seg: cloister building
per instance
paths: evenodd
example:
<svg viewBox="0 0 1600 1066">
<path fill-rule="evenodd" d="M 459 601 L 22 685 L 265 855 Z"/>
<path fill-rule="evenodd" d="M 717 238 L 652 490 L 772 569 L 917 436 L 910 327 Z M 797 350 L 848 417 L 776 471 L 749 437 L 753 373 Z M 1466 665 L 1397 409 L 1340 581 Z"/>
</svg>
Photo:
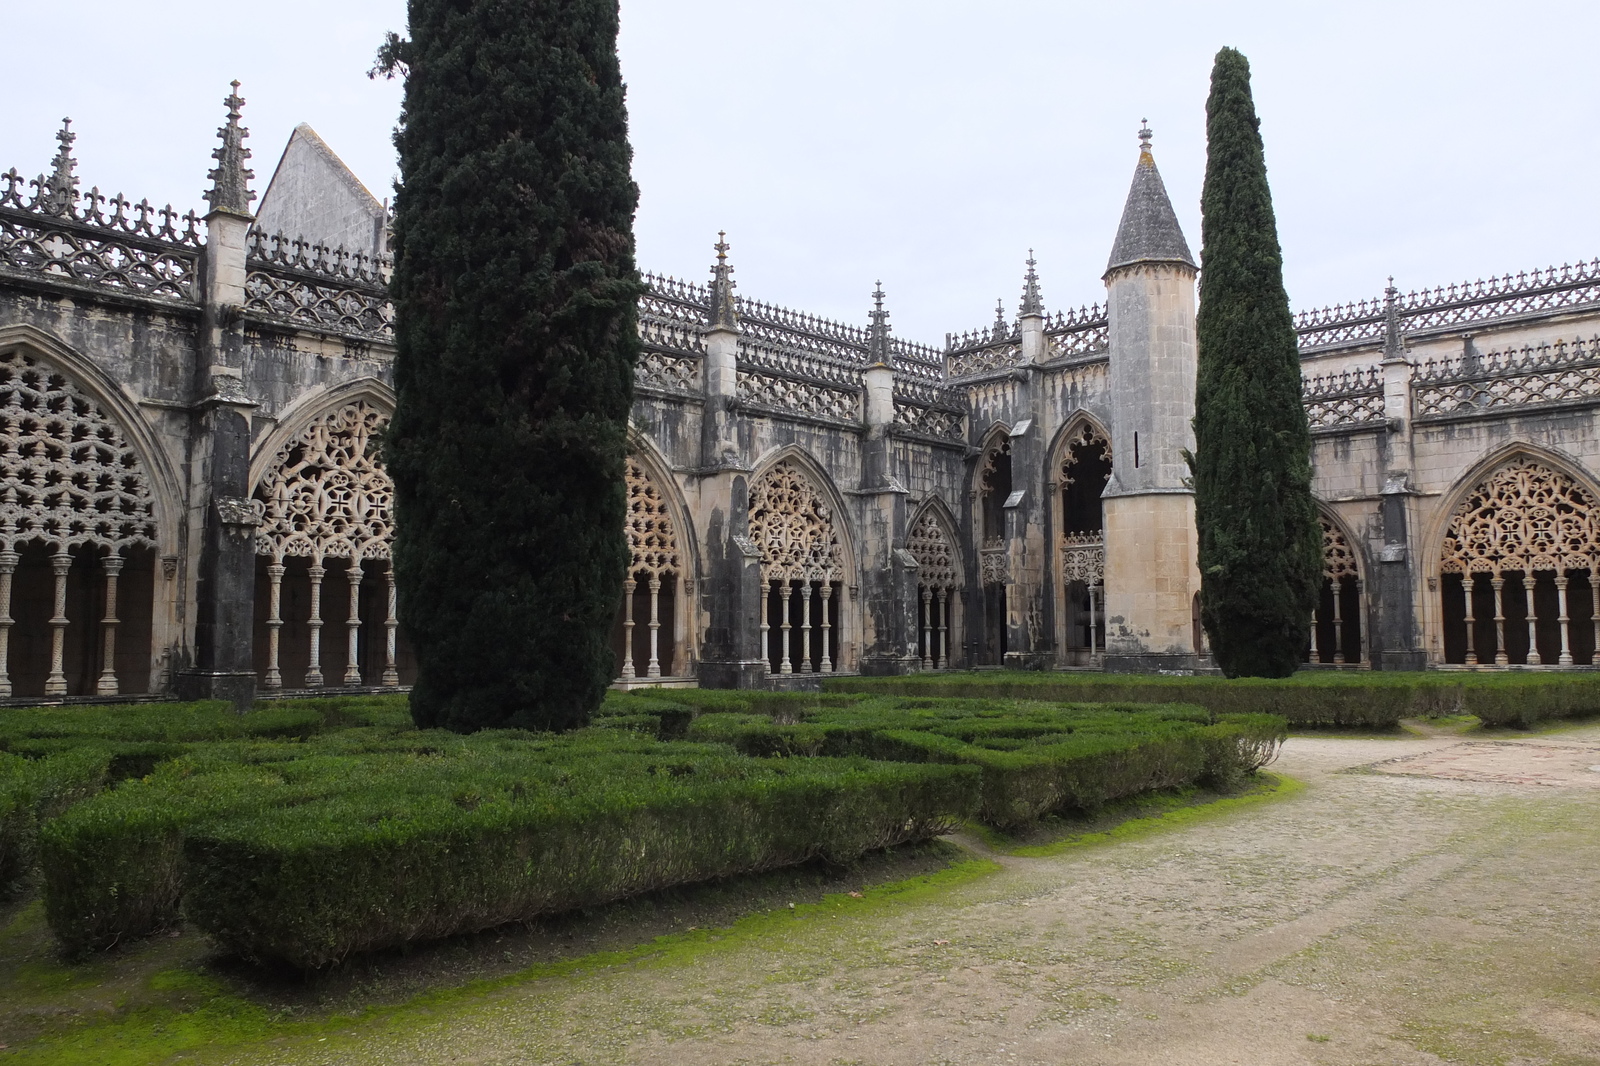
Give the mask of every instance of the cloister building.
<svg viewBox="0 0 1600 1066">
<path fill-rule="evenodd" d="M 615 626 L 618 684 L 805 685 L 828 673 L 894 673 L 985 666 L 1190 671 L 1209 667 L 1199 620 L 1193 501 L 1182 452 L 1192 446 L 1197 268 L 1142 132 L 1132 185 L 1104 272 L 1105 304 L 1051 313 L 1030 253 L 1016 313 L 929 346 L 893 335 L 881 285 L 859 326 L 792 311 L 739 293 L 722 239 L 705 284 L 647 275 L 627 473 L 632 564 Z M 0 699 L 58 700 L 166 693 L 215 696 L 409 684 L 412 672 L 389 565 L 392 487 L 373 446 L 394 405 L 385 210 L 308 126 L 296 129 L 257 204 L 237 92 L 229 96 L 203 217 L 82 188 L 66 124 L 46 174 L 0 174 Z M 1331 668 L 1592 668 L 1600 638 L 1600 260 L 1334 306 L 1297 315 L 1327 563 L 1321 605 L 1307 623 L 1307 662 Z"/>
</svg>

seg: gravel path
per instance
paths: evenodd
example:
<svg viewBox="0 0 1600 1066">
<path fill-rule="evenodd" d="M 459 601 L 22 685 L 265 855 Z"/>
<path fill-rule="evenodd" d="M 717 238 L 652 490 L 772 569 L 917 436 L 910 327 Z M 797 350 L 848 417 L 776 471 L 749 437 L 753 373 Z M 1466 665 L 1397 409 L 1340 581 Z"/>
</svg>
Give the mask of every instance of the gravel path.
<svg viewBox="0 0 1600 1066">
<path fill-rule="evenodd" d="M 1521 741 L 1293 738 L 1275 767 L 1306 785 L 1296 794 L 1150 836 L 1038 858 L 1002 857 L 999 872 L 909 901 L 805 913 L 771 933 L 710 946 L 688 959 L 598 969 L 522 984 L 323 1039 L 251 1048 L 237 1063 L 870 1064 L 1265 1064 L 1600 1063 L 1600 787 L 1600 727 Z"/>
</svg>

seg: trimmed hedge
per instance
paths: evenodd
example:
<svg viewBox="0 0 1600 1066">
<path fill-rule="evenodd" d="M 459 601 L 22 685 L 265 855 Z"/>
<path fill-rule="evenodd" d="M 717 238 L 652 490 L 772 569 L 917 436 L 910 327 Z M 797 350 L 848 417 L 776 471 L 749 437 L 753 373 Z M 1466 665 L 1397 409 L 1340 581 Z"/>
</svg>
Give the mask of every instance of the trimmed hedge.
<svg viewBox="0 0 1600 1066">
<path fill-rule="evenodd" d="M 368 750 L 352 754 L 343 735 L 303 744 L 222 745 L 170 762 L 144 781 L 129 781 L 51 822 L 40 836 L 47 920 L 69 950 L 96 949 L 157 930 L 185 913 L 222 944 L 247 956 L 315 968 L 359 951 L 460 932 L 666 886 L 823 857 L 838 861 L 877 847 L 940 834 L 977 808 L 978 773 L 961 766 L 899 766 L 860 760 L 767 761 L 744 758 L 719 745 L 666 744 L 625 731 L 591 730 L 558 738 L 510 732 L 459 737 L 434 732 L 366 738 Z"/>
<path fill-rule="evenodd" d="M 1203 708 L 1179 705 L 1070 705 L 995 701 L 898 699 L 869 701 L 852 707 L 804 712 L 796 722 L 747 713 L 713 713 L 700 716 L 689 726 L 690 739 L 723 741 L 750 755 L 855 755 L 878 759 L 975 765 L 983 771 L 983 789 L 979 817 L 991 825 L 1007 828 L 1061 809 L 1090 810 L 1108 801 L 1144 791 L 1201 782 L 1228 788 L 1272 758 L 1285 733 L 1284 720 L 1268 714 L 1229 716 L 1216 723 Z"/>
<path fill-rule="evenodd" d="M 89 746 L 33 760 L 0 751 L 0 899 L 13 895 L 32 867 L 39 825 L 104 788 L 112 755 L 108 748 Z"/>
<path fill-rule="evenodd" d="M 1600 672 L 1334 672 L 1306 671 L 1286 679 L 1151 676 L 1003 671 L 951 674 L 924 674 L 890 678 L 843 678 L 826 681 L 830 693 L 961 698 L 1013 698 L 1105 703 L 1156 703 L 1174 701 L 1196 704 L 1218 714 L 1280 714 L 1294 728 L 1395 728 L 1402 718 L 1458 714 L 1476 714 L 1486 725 L 1528 728 L 1548 720 L 1600 715 Z"/>
</svg>

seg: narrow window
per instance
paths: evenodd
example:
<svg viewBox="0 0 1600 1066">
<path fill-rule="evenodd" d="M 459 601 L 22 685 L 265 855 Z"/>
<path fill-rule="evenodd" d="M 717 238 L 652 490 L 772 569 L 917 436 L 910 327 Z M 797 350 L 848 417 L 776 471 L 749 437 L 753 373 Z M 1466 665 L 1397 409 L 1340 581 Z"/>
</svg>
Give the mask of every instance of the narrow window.
<svg viewBox="0 0 1600 1066">
<path fill-rule="evenodd" d="M 1139 467 L 1140 465 L 1139 441 L 1137 431 L 1134 435 L 1134 450 L 1135 468 Z"/>
</svg>

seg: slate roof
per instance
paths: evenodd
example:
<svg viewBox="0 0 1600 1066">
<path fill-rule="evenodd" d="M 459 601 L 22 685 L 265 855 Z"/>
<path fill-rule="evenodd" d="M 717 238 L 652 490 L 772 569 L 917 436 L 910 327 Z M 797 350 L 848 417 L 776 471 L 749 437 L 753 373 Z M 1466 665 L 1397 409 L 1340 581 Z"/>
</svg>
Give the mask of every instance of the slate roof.
<svg viewBox="0 0 1600 1066">
<path fill-rule="evenodd" d="M 1180 262 L 1199 269 L 1184 237 L 1151 153 L 1146 144 L 1141 153 L 1108 264 L 1107 273 L 1117 268 L 1143 262 Z"/>
</svg>

